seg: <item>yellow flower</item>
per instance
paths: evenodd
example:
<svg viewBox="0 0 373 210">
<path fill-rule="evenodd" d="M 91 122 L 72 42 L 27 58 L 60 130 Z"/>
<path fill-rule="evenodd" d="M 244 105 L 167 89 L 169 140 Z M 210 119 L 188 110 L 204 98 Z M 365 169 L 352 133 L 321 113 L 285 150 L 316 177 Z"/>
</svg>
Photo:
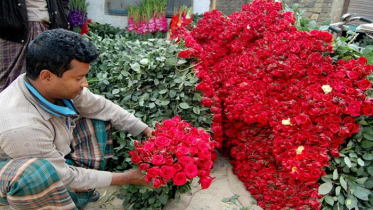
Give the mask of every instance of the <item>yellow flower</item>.
<svg viewBox="0 0 373 210">
<path fill-rule="evenodd" d="M 285 120 L 282 120 L 282 124 L 285 125 L 291 125 L 290 120 L 290 118 L 289 118 Z"/>
<path fill-rule="evenodd" d="M 292 172 L 296 172 L 297 171 L 297 167 L 292 167 Z"/>
<path fill-rule="evenodd" d="M 304 149 L 304 146 L 299 146 L 296 150 L 297 155 L 301 154 Z"/>
<path fill-rule="evenodd" d="M 328 85 L 323 85 L 322 88 L 325 94 L 329 94 L 332 90 L 332 88 Z"/>
</svg>

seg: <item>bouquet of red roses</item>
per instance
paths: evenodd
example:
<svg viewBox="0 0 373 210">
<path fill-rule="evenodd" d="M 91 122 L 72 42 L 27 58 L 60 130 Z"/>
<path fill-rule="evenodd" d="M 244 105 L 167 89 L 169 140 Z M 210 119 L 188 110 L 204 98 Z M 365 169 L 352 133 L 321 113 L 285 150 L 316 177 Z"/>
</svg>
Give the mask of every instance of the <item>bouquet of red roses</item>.
<svg viewBox="0 0 373 210">
<path fill-rule="evenodd" d="M 161 124 L 157 123 L 154 135 L 143 142 L 135 141 L 136 150 L 130 151 L 132 162 L 139 166 L 140 170 L 145 171 L 146 175 L 145 180 L 152 182 L 154 187 L 157 188 L 167 184 L 182 186 L 190 184 L 191 180 L 198 176 L 202 189 L 208 188 L 211 184 L 213 179 L 210 175 L 210 170 L 213 166 L 213 162 L 217 157 L 214 151 L 214 144 L 211 140 L 210 134 L 203 130 L 191 126 L 191 124 L 181 120 L 179 115 L 169 120 L 164 120 Z"/>
</svg>

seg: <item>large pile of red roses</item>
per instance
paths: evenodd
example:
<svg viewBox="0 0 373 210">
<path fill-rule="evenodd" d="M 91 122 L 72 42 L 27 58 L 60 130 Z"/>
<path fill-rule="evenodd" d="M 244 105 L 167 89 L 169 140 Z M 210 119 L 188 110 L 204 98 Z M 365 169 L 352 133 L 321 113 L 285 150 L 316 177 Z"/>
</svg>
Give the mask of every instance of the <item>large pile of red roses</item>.
<svg viewBox="0 0 373 210">
<path fill-rule="evenodd" d="M 373 116 L 373 105 L 364 92 L 373 85 L 366 78 L 373 70 L 365 58 L 347 61 L 339 60 L 336 64 L 327 54 L 333 51 L 331 44 L 333 38 L 329 33 L 319 31 L 301 32 L 294 26 L 295 20 L 291 12 L 283 12 L 281 2 L 257 0 L 251 4 L 243 5 L 242 10 L 227 17 L 217 10 L 205 13 L 193 31 L 184 33 L 185 45 L 190 48 L 179 53 L 180 58 L 197 58 L 200 63 L 195 70 L 201 82 L 196 88 L 204 93 L 202 104 L 211 108 L 214 114 L 212 123 L 213 139 L 219 142 L 222 150 L 231 156 L 234 172 L 243 182 L 249 191 L 264 209 L 283 209 L 287 208 L 304 209 L 319 209 L 321 205 L 319 200 L 317 180 L 325 174 L 324 167 L 329 165 L 329 155 L 338 157 L 340 145 L 344 143 L 344 139 L 359 131 L 359 126 L 355 121 L 354 116 L 362 115 Z"/>
</svg>

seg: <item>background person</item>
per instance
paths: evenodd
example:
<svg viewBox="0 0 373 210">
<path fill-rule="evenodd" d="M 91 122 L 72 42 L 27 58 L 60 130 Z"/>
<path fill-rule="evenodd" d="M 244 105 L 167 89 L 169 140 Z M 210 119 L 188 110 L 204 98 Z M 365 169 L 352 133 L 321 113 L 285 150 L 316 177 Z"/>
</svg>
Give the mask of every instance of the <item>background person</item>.
<svg viewBox="0 0 373 210">
<path fill-rule="evenodd" d="M 37 35 L 46 30 L 56 28 L 62 28 L 67 29 L 69 26 L 68 20 L 69 6 L 69 0 L 1 0 L 0 3 L 0 92 L 4 89 L 22 73 L 24 73 L 26 69 L 25 58 L 25 52 L 30 41 L 34 39 Z"/>
</svg>

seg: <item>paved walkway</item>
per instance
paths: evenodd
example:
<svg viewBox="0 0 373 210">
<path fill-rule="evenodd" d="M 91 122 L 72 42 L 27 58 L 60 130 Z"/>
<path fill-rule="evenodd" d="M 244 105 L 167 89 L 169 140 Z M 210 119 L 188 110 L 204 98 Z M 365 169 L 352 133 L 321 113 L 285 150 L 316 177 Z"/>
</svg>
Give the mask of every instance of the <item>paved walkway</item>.
<svg viewBox="0 0 373 210">
<path fill-rule="evenodd" d="M 246 210 L 261 210 L 261 208 L 255 204 L 255 201 L 242 183 L 232 172 L 232 167 L 226 158 L 219 157 L 214 166 L 211 172 L 212 177 L 216 177 L 209 188 L 202 190 L 199 185 L 197 179 L 194 179 L 192 186 L 192 195 L 182 195 L 180 200 L 177 204 L 171 199 L 162 210 L 235 210 L 233 209 L 239 210 L 242 208 Z M 92 209 L 96 210 L 103 209 L 122 209 L 122 200 L 115 196 L 111 201 L 106 201 L 109 196 L 114 194 L 120 187 L 112 187 L 100 189 L 101 197 L 97 203 L 91 203 L 84 209 L 88 210 Z M 237 202 L 232 203 L 227 200 L 237 198 Z"/>
<path fill-rule="evenodd" d="M 214 167 L 211 172 L 211 176 L 216 177 L 209 188 L 202 190 L 199 185 L 197 179 L 194 180 L 192 184 L 192 195 L 182 195 L 180 200 L 177 204 L 171 199 L 162 210 L 238 210 L 242 209 L 249 210 L 263 210 L 255 204 L 255 201 L 242 183 L 232 172 L 232 167 L 227 159 L 219 156 L 218 160 L 215 163 Z M 90 203 L 84 210 L 100 210 L 105 209 L 112 210 L 123 209 L 122 204 L 122 200 L 115 196 L 121 187 L 112 186 L 107 188 L 98 189 L 101 194 L 100 199 L 94 203 Z M 0 207 L 0 210 L 9 210 L 9 207 Z M 237 196 L 237 202 L 229 202 L 230 199 L 234 201 Z"/>
</svg>

